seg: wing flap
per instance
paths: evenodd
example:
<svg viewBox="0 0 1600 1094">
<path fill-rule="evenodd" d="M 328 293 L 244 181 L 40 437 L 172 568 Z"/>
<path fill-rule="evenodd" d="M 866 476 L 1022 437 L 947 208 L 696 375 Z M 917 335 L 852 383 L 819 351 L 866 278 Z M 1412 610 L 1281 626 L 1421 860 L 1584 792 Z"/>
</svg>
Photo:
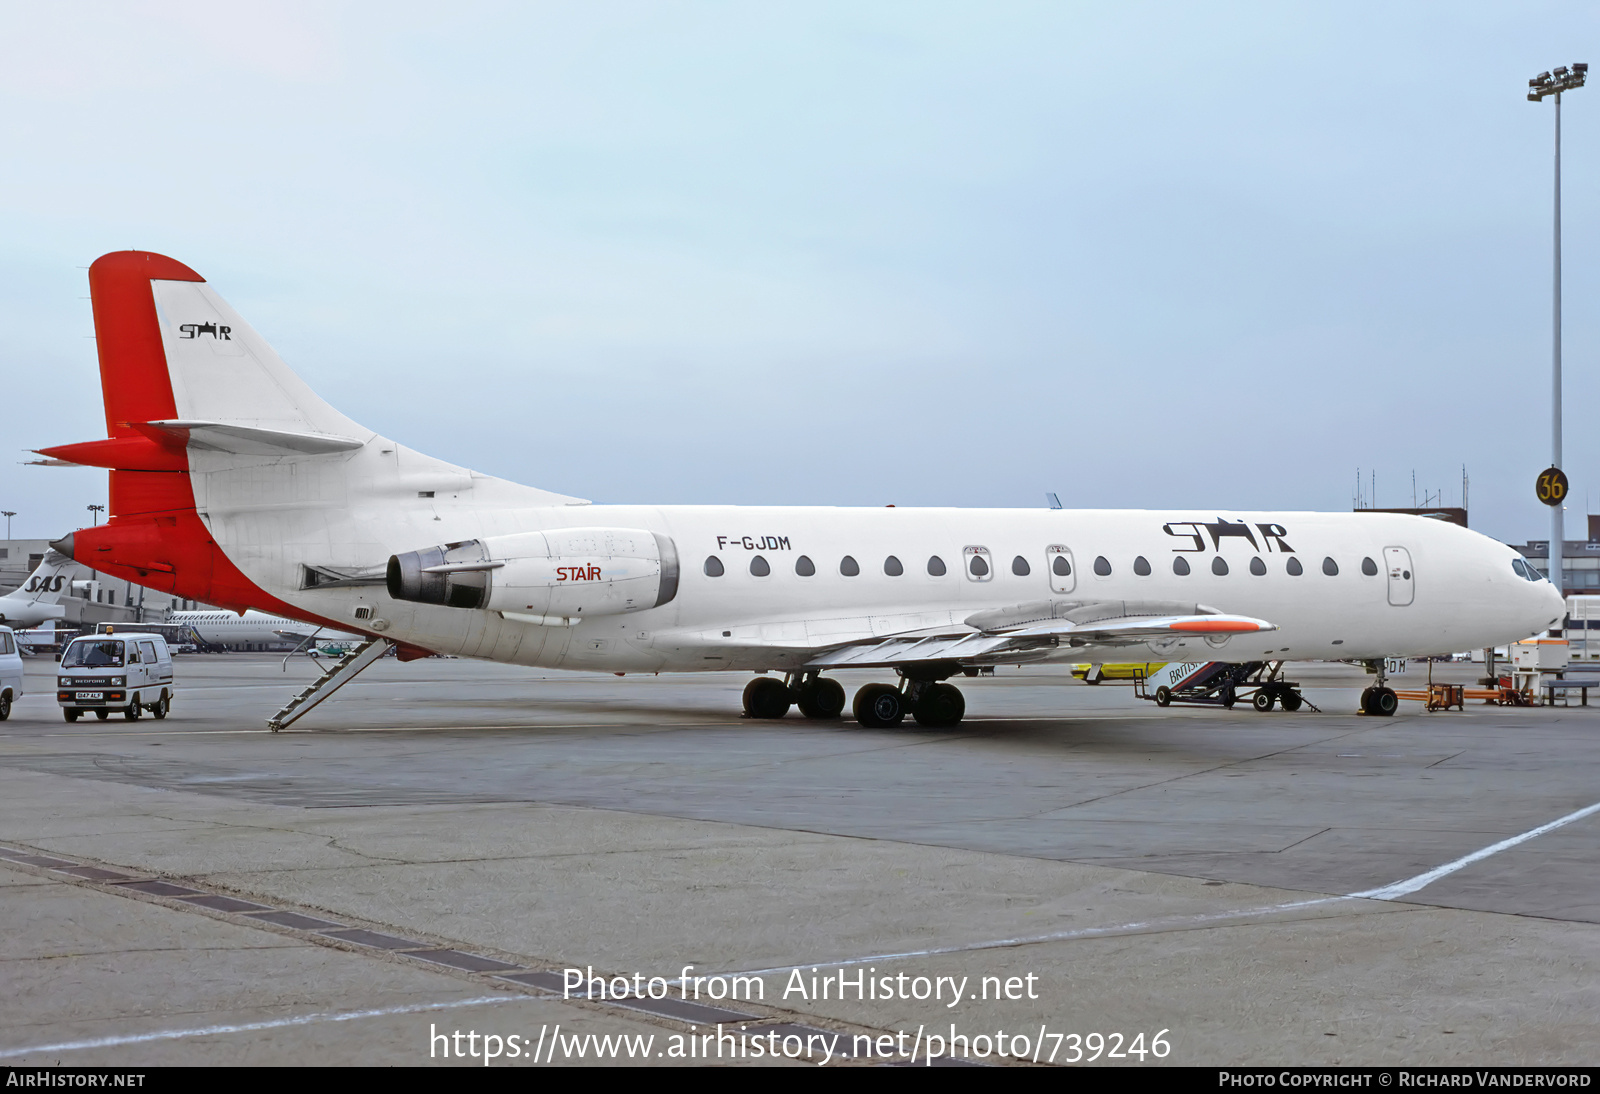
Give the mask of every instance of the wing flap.
<svg viewBox="0 0 1600 1094">
<path fill-rule="evenodd" d="M 883 636 L 841 645 L 807 661 L 806 669 L 895 667 L 939 661 L 975 666 L 1048 659 L 1059 649 L 1119 648 L 1198 637 L 1217 645 L 1236 634 L 1270 632 L 1279 628 L 1268 621 L 1193 605 L 1188 612 L 1170 612 L 1174 605 L 1164 604 L 1169 614 L 1145 614 L 1152 606 L 1118 602 L 1077 602 L 1040 613 L 1038 605 L 1020 606 L 1021 610 L 1001 610 L 967 618 L 969 630 Z M 1107 614 L 1132 609 L 1133 614 Z"/>
</svg>

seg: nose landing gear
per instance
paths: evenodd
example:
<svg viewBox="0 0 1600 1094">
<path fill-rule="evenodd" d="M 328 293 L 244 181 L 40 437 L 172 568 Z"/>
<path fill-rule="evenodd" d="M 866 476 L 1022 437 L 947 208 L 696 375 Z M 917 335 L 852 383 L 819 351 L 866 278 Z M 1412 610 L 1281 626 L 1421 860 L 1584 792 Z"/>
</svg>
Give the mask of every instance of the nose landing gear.
<svg viewBox="0 0 1600 1094">
<path fill-rule="evenodd" d="M 1386 685 L 1385 662 L 1380 658 L 1368 663 L 1377 678 L 1377 683 L 1362 692 L 1360 700 L 1360 710 L 1363 714 L 1387 717 L 1393 715 L 1398 707 L 1398 695 Z"/>
</svg>

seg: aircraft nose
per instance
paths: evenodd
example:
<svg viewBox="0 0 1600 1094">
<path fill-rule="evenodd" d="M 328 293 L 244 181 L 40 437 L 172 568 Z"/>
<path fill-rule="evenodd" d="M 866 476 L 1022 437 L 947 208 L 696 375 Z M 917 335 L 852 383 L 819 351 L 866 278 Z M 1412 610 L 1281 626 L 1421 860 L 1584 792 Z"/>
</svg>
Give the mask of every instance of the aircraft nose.
<svg viewBox="0 0 1600 1094">
<path fill-rule="evenodd" d="M 1536 587 L 1540 595 L 1539 606 L 1543 614 L 1543 621 L 1539 624 L 1541 628 L 1563 628 L 1567 609 L 1565 599 L 1555 585 L 1547 581 L 1538 582 Z"/>
</svg>

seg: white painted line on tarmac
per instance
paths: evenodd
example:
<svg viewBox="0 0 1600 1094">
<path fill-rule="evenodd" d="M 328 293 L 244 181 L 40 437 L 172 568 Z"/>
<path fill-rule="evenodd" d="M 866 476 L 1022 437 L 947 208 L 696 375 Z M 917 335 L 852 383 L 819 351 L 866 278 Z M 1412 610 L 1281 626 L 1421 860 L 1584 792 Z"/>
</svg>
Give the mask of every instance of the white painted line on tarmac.
<svg viewBox="0 0 1600 1094">
<path fill-rule="evenodd" d="M 1395 900 L 1415 892 L 1450 874 L 1507 849 L 1569 824 L 1600 812 L 1600 802 L 1526 832 L 1491 845 L 1421 874 L 1376 889 L 1350 894 L 1352 898 L 1387 900 Z"/>
<path fill-rule="evenodd" d="M 351 1012 L 315 1014 L 257 1022 L 152 1032 L 10 1049 L 0 1049 L 0 1059 L 39 1053 L 50 1053 L 127 1045 L 193 1037 L 265 1030 L 329 1022 L 340 1022 L 402 1014 L 531 1000 L 527 995 L 497 995 L 463 1000 L 382 1008 Z"/>
<path fill-rule="evenodd" d="M 806 966 L 825 967 L 843 967 L 875 962 L 954 954 L 987 949 L 1010 948 L 1043 943 L 1151 932 L 1173 931 L 1283 911 L 1289 911 L 1343 902 L 1351 898 L 1343 896 L 1330 896 L 1261 907 L 1129 923 L 1105 927 L 1093 927 L 1036 935 L 919 950 L 887 953 L 837 960 L 802 962 L 770 968 L 721 974 L 725 976 L 748 976 L 787 972 L 794 968 Z"/>
<path fill-rule="evenodd" d="M 785 972 L 797 967 L 843 967 L 870 963 L 1110 936 L 1181 930 L 1361 899 L 1393 901 L 1417 891 L 1450 874 L 1524 842 L 1600 812 L 1600 802 L 1515 836 L 1501 841 L 1413 877 L 1375 889 L 1338 896 L 1331 896 L 1231 911 L 1079 929 L 1037 935 L 836 960 L 806 962 L 727 975 L 758 975 Z"/>
</svg>

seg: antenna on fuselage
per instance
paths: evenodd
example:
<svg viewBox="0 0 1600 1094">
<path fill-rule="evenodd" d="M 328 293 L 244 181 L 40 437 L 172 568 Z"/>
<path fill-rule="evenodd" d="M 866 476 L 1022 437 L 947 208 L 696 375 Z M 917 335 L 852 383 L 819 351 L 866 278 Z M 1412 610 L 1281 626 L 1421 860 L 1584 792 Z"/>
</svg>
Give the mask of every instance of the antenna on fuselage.
<svg viewBox="0 0 1600 1094">
<path fill-rule="evenodd" d="M 1052 492 L 1047 492 L 1045 496 L 1047 502 L 1048 508 L 1055 510 L 1063 509 L 1061 503 L 1056 493 Z"/>
</svg>

